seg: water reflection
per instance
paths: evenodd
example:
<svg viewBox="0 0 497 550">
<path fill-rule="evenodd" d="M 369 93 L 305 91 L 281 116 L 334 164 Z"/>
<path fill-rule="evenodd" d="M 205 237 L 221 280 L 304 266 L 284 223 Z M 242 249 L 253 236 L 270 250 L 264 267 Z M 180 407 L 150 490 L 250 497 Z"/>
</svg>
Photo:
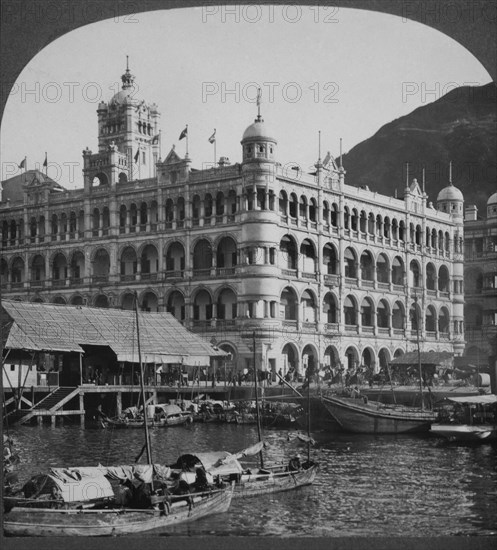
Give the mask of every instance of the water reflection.
<svg viewBox="0 0 497 550">
<path fill-rule="evenodd" d="M 316 443 L 313 454 L 320 464 L 320 472 L 313 486 L 285 493 L 235 501 L 227 514 L 205 518 L 195 523 L 176 526 L 168 535 L 229 535 L 346 537 L 351 536 L 435 536 L 465 534 L 497 534 L 497 473 L 495 468 L 497 448 L 494 444 L 474 447 L 450 445 L 430 437 L 402 436 L 363 436 L 324 432 L 312 433 Z M 15 430 L 12 435 L 22 460 L 21 479 L 53 466 L 133 463 L 143 444 L 143 434 L 137 430 L 85 430 L 78 427 L 26 427 Z M 237 451 L 257 440 L 256 426 L 195 424 L 187 426 L 151 430 L 154 461 L 166 463 L 173 462 L 182 452 L 217 450 Z M 299 443 L 285 431 L 271 430 L 264 435 L 267 442 L 266 457 L 267 462 L 286 462 L 296 451 Z"/>
</svg>

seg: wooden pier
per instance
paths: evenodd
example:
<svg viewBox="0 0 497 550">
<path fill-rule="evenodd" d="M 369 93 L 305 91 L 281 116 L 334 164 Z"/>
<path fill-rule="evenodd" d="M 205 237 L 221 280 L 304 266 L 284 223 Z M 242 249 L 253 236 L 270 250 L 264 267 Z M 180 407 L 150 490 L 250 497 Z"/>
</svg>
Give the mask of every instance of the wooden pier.
<svg viewBox="0 0 497 550">
<path fill-rule="evenodd" d="M 16 400 L 11 392 L 6 392 L 7 420 L 9 424 L 25 424 L 35 419 L 39 425 L 49 418 L 52 425 L 56 425 L 57 418 L 78 417 L 81 425 L 85 426 L 85 419 L 91 418 L 96 412 L 99 404 L 107 416 L 119 416 L 122 410 L 137 403 L 140 387 L 136 385 L 105 385 L 83 384 L 76 387 L 33 387 L 25 391 L 20 401 L 20 408 L 14 408 Z M 255 389 L 253 384 L 245 384 L 241 386 L 224 385 L 223 383 L 212 386 L 211 382 L 198 384 L 186 386 L 152 385 L 144 386 L 147 397 L 146 404 L 155 404 L 170 401 L 192 400 L 199 396 L 217 400 L 255 400 Z M 294 397 L 288 388 L 273 384 L 258 390 L 268 398 L 290 399 Z"/>
</svg>

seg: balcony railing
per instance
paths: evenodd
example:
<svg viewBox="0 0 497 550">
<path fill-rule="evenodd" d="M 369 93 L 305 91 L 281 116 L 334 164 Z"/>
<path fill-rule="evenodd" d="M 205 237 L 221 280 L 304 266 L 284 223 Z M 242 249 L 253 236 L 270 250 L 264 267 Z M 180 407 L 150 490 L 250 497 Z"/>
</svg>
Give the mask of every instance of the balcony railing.
<svg viewBox="0 0 497 550">
<path fill-rule="evenodd" d="M 217 268 L 216 271 L 217 276 L 223 276 L 234 275 L 235 273 L 235 267 L 225 267 L 221 268 Z"/>
<path fill-rule="evenodd" d="M 178 278 L 183 278 L 184 274 L 184 271 L 180 270 L 169 270 L 165 272 L 165 276 L 167 279 Z"/>
<path fill-rule="evenodd" d="M 211 269 L 209 268 L 205 268 L 203 269 L 197 269 L 193 271 L 193 277 L 196 278 L 206 278 L 210 276 Z"/>
<path fill-rule="evenodd" d="M 324 281 L 325 285 L 332 286 L 338 286 L 339 282 L 339 275 L 333 274 L 325 274 L 324 277 Z"/>
</svg>

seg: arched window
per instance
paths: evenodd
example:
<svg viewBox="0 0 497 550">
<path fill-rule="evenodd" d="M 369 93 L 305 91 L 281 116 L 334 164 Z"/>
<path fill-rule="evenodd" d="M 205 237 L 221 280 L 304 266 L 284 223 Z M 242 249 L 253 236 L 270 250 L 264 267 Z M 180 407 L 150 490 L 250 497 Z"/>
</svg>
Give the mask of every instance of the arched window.
<svg viewBox="0 0 497 550">
<path fill-rule="evenodd" d="M 344 253 L 345 271 L 345 277 L 352 278 L 357 278 L 357 265 L 355 252 L 350 248 L 346 248 Z"/>
<path fill-rule="evenodd" d="M 361 316 L 361 325 L 367 327 L 371 327 L 374 325 L 373 316 L 373 306 L 372 302 L 370 298 L 366 298 L 362 301 L 360 310 Z"/>
<path fill-rule="evenodd" d="M 357 325 L 357 320 L 356 307 L 354 302 L 351 296 L 347 296 L 344 301 L 344 315 L 345 325 Z"/>
</svg>

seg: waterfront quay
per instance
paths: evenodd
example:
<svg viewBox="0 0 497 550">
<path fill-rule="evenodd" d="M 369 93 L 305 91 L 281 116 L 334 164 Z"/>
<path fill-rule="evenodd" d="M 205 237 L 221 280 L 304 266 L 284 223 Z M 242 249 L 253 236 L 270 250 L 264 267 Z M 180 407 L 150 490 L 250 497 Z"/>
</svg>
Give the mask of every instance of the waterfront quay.
<svg viewBox="0 0 497 550">
<path fill-rule="evenodd" d="M 8 413 L 4 420 L 10 424 L 29 424 L 50 422 L 53 426 L 68 421 L 72 423 L 78 422 L 84 427 L 86 421 L 94 419 L 98 409 L 110 417 L 119 416 L 123 410 L 138 403 L 141 390 L 139 385 L 116 384 L 112 385 L 81 384 L 75 387 L 67 386 L 34 386 L 24 389 L 21 394 L 18 389 L 5 389 L 5 405 Z M 311 383 L 308 395 L 301 385 L 295 387 L 288 385 L 264 382 L 256 387 L 253 381 L 236 385 L 221 382 L 213 384 L 211 380 L 179 385 L 145 385 L 146 403 L 151 404 L 200 400 L 229 401 L 234 402 L 255 400 L 257 390 L 258 397 L 268 401 L 286 401 L 302 404 L 306 410 L 309 402 L 313 424 L 321 423 L 334 424 L 333 420 L 321 405 L 320 397 L 322 393 L 340 391 L 343 386 Z M 369 399 L 390 403 L 394 402 L 406 405 L 420 405 L 419 388 L 414 386 L 398 386 L 393 389 L 383 386 L 359 386 L 359 391 Z M 447 397 L 476 395 L 480 393 L 479 388 L 471 385 L 467 386 L 440 385 L 424 391 L 424 402 L 436 403 Z"/>
</svg>

